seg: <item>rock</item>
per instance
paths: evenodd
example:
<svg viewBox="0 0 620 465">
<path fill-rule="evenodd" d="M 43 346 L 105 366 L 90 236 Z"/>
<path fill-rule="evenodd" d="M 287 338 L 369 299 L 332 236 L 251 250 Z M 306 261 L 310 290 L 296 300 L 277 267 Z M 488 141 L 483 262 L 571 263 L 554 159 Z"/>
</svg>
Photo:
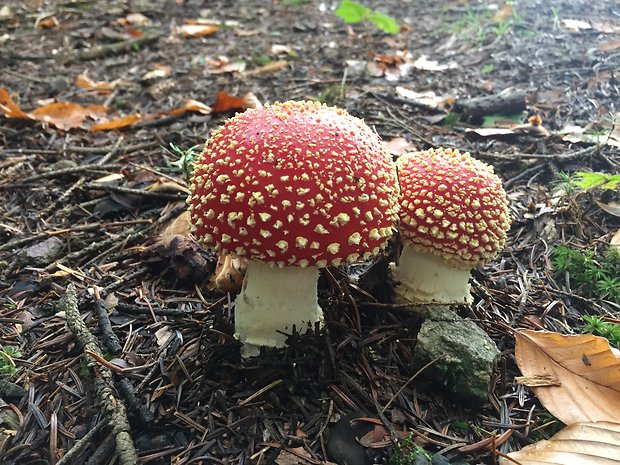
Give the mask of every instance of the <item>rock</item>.
<svg viewBox="0 0 620 465">
<path fill-rule="evenodd" d="M 494 360 L 499 354 L 498 348 L 488 335 L 472 321 L 462 318 L 445 306 L 438 305 L 430 307 L 418 335 L 414 355 L 414 364 L 417 370 L 435 359 L 438 359 L 423 371 L 424 378 L 429 379 L 433 385 L 439 386 L 455 398 L 468 402 L 486 402 Z"/>
<path fill-rule="evenodd" d="M 47 265 L 57 258 L 61 252 L 64 246 L 64 242 L 56 237 L 51 237 L 43 241 L 33 245 L 25 249 L 20 253 L 19 260 L 20 264 L 30 266 L 43 266 Z"/>
</svg>

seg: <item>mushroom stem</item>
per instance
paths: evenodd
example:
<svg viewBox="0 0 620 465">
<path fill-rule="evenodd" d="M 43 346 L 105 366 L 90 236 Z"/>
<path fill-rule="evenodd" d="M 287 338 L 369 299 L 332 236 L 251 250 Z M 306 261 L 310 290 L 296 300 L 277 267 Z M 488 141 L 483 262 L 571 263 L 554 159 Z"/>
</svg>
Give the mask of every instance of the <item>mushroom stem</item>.
<svg viewBox="0 0 620 465">
<path fill-rule="evenodd" d="M 260 346 L 277 347 L 284 347 L 288 335 L 292 334 L 294 325 L 297 332 L 304 333 L 318 322 L 323 323 L 323 314 L 317 300 L 317 285 L 319 274 L 317 267 L 291 267 L 281 268 L 250 259 L 241 291 L 235 301 L 235 337 L 243 343 L 242 356 L 247 357 L 258 355 Z"/>
<path fill-rule="evenodd" d="M 417 251 L 406 242 L 400 260 L 399 266 L 392 266 L 392 273 L 396 282 L 395 291 L 396 295 L 404 301 L 413 303 L 420 302 L 432 302 L 450 304 L 471 304 L 473 300 L 470 291 L 469 279 L 471 271 L 454 268 L 438 257 L 425 253 Z"/>
</svg>

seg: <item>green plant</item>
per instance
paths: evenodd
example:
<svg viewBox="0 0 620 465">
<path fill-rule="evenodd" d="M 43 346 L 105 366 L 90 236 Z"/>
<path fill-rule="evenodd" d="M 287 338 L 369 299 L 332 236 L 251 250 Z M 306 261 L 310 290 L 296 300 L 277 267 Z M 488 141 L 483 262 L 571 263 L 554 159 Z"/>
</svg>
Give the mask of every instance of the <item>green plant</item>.
<svg viewBox="0 0 620 465">
<path fill-rule="evenodd" d="M 164 146 L 160 146 L 167 152 L 177 159 L 175 161 L 170 163 L 170 170 L 183 173 L 186 179 L 190 179 L 189 178 L 193 169 L 193 165 L 196 158 L 199 154 L 200 145 L 196 145 L 184 150 L 172 143 L 170 143 L 168 148 Z"/>
<path fill-rule="evenodd" d="M 15 361 L 16 358 L 21 358 L 22 354 L 19 347 L 13 346 L 0 346 L 0 375 L 12 375 L 16 373 L 17 367 Z"/>
<path fill-rule="evenodd" d="M 388 458 L 388 465 L 413 465 L 414 463 L 418 463 L 419 457 L 422 456 L 429 464 L 431 461 L 431 455 L 420 446 L 414 443 L 414 439 L 412 434 L 409 435 L 397 441 L 394 446 Z"/>
<path fill-rule="evenodd" d="M 589 333 L 603 337 L 607 339 L 613 347 L 620 348 L 620 324 L 604 320 L 603 318 L 596 316 L 584 316 L 583 319 L 586 323 L 582 328 L 583 333 Z"/>
<path fill-rule="evenodd" d="M 480 75 L 483 76 L 490 73 L 494 70 L 494 65 L 491 63 L 487 63 L 489 64 L 485 64 L 480 70 Z"/>
<path fill-rule="evenodd" d="M 346 89 L 344 85 L 338 84 L 334 84 L 325 89 L 317 98 L 318 102 L 324 103 L 328 105 L 337 105 L 340 101 L 345 99 L 346 95 Z"/>
<path fill-rule="evenodd" d="M 347 24 L 354 23 L 358 23 L 362 21 L 367 20 L 375 24 L 381 30 L 389 34 L 396 34 L 400 31 L 400 27 L 394 18 L 377 11 L 364 6 L 359 3 L 349 0 L 342 0 L 334 14 L 339 17 Z"/>
<path fill-rule="evenodd" d="M 568 274 L 572 284 L 586 296 L 591 297 L 610 300 L 616 303 L 620 303 L 620 252 L 614 248 L 610 248 L 601 256 L 591 249 L 580 250 L 560 245 L 553 250 L 552 261 L 557 275 L 561 276 Z"/>
</svg>

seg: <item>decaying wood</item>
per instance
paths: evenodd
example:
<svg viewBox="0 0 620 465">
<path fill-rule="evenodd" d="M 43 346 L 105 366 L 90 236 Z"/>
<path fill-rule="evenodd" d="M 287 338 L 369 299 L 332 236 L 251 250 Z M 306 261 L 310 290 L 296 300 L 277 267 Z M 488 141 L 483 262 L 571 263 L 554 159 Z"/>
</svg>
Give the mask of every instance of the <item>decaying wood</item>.
<svg viewBox="0 0 620 465">
<path fill-rule="evenodd" d="M 88 355 L 84 355 L 92 370 L 90 379 L 93 384 L 93 391 L 99 405 L 107 417 L 108 423 L 114 434 L 120 465 L 135 465 L 139 459 L 132 439 L 130 427 L 124 403 L 117 395 L 112 374 L 108 369 L 99 365 Z M 78 298 L 75 285 L 68 284 L 66 294 L 59 300 L 58 309 L 65 312 L 68 326 L 78 341 L 82 349 L 102 355 L 98 342 L 89 330 L 82 318 L 78 305 Z"/>
<path fill-rule="evenodd" d="M 497 114 L 511 115 L 526 110 L 526 99 L 529 93 L 519 90 L 508 89 L 496 94 L 482 96 L 469 99 L 460 99 L 455 102 L 455 110 L 463 114 L 467 117 L 481 117 L 486 115 Z"/>
</svg>

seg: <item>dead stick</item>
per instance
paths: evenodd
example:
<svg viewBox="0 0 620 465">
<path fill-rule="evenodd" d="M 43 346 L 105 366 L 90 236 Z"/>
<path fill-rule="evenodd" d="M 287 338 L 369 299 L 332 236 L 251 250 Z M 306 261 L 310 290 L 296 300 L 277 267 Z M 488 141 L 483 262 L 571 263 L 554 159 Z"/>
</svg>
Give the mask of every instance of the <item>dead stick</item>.
<svg viewBox="0 0 620 465">
<path fill-rule="evenodd" d="M 116 448 L 120 465 L 135 465 L 138 461 L 138 456 L 130 432 L 130 427 L 124 403 L 116 397 L 113 378 L 111 371 L 99 365 L 92 357 L 84 355 L 90 367 L 95 365 L 97 374 L 93 373 L 94 392 L 96 399 L 105 413 L 115 438 Z M 66 293 L 60 300 L 58 306 L 59 310 L 65 312 L 68 326 L 80 344 L 81 348 L 102 355 L 96 339 L 88 329 L 81 316 L 79 309 L 77 292 L 74 283 L 69 283 Z"/>
<path fill-rule="evenodd" d="M 117 55 L 135 50 L 141 46 L 158 40 L 160 36 L 157 32 L 148 32 L 141 37 L 117 42 L 100 46 L 95 46 L 83 51 L 75 52 L 65 57 L 64 64 L 79 60 L 92 60 L 111 55 Z"/>
</svg>

